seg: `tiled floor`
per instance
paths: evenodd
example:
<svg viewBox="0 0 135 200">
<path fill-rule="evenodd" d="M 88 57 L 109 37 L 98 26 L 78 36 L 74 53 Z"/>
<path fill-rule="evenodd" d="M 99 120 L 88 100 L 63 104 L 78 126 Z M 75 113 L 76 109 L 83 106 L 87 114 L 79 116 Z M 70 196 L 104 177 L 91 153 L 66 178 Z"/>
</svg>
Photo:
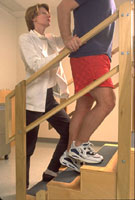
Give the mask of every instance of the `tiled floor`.
<svg viewBox="0 0 135 200">
<path fill-rule="evenodd" d="M 15 177 L 15 149 L 13 146 L 11 149 L 11 152 L 8 160 L 0 159 L 0 198 L 2 198 L 2 200 L 15 200 Z M 52 154 L 56 145 L 57 144 L 52 143 L 48 143 L 38 142 L 37 145 L 37 147 L 33 156 L 32 157 L 31 161 L 30 180 L 30 187 L 41 180 L 42 174 L 43 172 L 46 168 L 48 164 Z"/>
</svg>

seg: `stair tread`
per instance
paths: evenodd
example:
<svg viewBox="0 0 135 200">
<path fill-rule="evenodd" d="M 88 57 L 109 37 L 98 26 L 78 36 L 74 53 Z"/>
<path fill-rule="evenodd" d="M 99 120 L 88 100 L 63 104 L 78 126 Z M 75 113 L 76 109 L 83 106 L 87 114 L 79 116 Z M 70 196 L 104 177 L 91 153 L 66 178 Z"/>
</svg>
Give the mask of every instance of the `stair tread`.
<svg viewBox="0 0 135 200">
<path fill-rule="evenodd" d="M 104 159 L 101 163 L 95 164 L 96 163 L 92 164 L 94 163 L 88 164 L 90 163 L 85 163 L 85 165 L 92 166 L 101 167 L 105 167 L 116 152 L 118 148 L 118 146 L 116 145 L 111 145 L 107 144 L 103 146 L 98 152 L 99 154 L 103 155 Z M 60 173 L 57 177 L 53 179 L 53 181 L 66 183 L 70 183 L 74 180 L 75 180 L 76 177 L 80 175 L 81 174 L 69 168 L 67 168 L 67 169 Z"/>
<path fill-rule="evenodd" d="M 48 182 L 41 181 L 39 182 L 29 189 L 27 191 L 28 196 L 29 195 L 36 196 L 36 193 L 40 191 L 40 190 L 44 190 L 47 191 L 47 186 L 46 186 Z"/>
<path fill-rule="evenodd" d="M 117 150 L 118 149 L 117 145 L 107 145 L 107 144 L 103 146 L 98 152 L 99 154 L 103 155 L 104 159 L 101 163 L 96 164 L 92 164 L 86 163 L 85 165 L 104 167 L 107 165 L 110 160 Z M 80 175 L 81 174 L 69 168 L 67 168 L 67 169 L 60 173 L 57 177 L 53 179 L 53 181 L 66 183 L 70 183 L 74 180 L 75 180 L 76 177 Z"/>
<path fill-rule="evenodd" d="M 59 182 L 71 183 L 76 177 L 80 175 L 80 173 L 68 168 L 62 172 L 56 177 L 52 180 L 54 181 Z"/>
<path fill-rule="evenodd" d="M 105 167 L 116 152 L 118 148 L 117 145 L 111 145 L 107 144 L 103 146 L 98 152 L 99 154 L 103 155 L 104 159 L 101 163 L 97 164 L 93 164 L 85 163 L 86 166 L 92 166 L 101 167 Z M 58 176 L 53 179 L 53 182 L 59 182 L 68 184 L 69 182 L 69 184 L 73 182 L 79 175 L 80 177 L 80 173 L 73 170 L 69 168 L 65 168 L 67 169 L 58 174 Z M 36 196 L 36 193 L 41 190 L 43 190 L 47 191 L 47 186 L 45 185 L 49 182 L 40 181 L 31 188 L 28 191 L 27 189 L 27 194 L 34 196 Z"/>
<path fill-rule="evenodd" d="M 102 155 L 104 158 L 104 160 L 100 163 L 95 163 L 97 164 L 93 163 L 85 163 L 85 165 L 94 166 L 100 167 L 104 167 L 108 164 L 110 160 L 116 152 L 118 148 L 115 144 L 115 146 L 111 145 L 104 145 L 98 152 L 98 154 Z"/>
</svg>

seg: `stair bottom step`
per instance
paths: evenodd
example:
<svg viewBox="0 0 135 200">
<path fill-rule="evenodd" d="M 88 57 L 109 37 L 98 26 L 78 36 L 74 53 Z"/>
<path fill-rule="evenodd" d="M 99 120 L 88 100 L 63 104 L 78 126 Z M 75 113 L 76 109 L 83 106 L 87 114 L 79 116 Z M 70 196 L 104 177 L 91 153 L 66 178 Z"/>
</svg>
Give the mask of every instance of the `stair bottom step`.
<svg viewBox="0 0 135 200">
<path fill-rule="evenodd" d="M 47 191 L 47 186 L 46 185 L 48 182 L 41 181 L 39 182 L 31 188 L 28 190 L 27 191 L 28 196 L 29 195 L 36 196 L 36 192 L 37 193 L 41 190 Z"/>
</svg>

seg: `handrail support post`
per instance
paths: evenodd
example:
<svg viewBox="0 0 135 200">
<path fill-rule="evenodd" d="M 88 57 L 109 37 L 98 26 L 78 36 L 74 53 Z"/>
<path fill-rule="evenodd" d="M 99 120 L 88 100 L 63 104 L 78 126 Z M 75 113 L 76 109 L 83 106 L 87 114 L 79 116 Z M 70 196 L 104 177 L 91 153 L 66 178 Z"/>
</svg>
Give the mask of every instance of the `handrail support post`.
<svg viewBox="0 0 135 200">
<path fill-rule="evenodd" d="M 15 89 L 15 129 L 15 134 L 16 158 L 16 200 L 26 200 L 26 108 L 25 110 L 26 102 L 26 81 L 24 80 L 17 85 Z"/>
</svg>

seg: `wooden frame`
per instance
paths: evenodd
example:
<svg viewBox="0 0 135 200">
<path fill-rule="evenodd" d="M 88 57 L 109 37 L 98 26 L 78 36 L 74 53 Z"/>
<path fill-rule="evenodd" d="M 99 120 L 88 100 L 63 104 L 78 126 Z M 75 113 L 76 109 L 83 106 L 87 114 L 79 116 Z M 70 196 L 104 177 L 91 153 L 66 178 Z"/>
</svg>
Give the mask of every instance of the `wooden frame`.
<svg viewBox="0 0 135 200">
<path fill-rule="evenodd" d="M 11 99 L 7 98 L 8 94 L 5 99 L 5 106 L 6 104 L 5 109 L 5 120 L 6 118 L 5 123 L 6 138 L 6 143 L 10 142 L 9 139 L 11 134 L 12 126 L 12 121 L 11 106 Z"/>
<path fill-rule="evenodd" d="M 130 161 L 131 141 L 131 115 L 132 117 L 131 108 L 131 102 L 132 96 L 131 92 L 132 88 L 132 59 L 133 51 L 131 41 L 132 35 L 131 30 L 131 21 L 132 21 L 131 17 L 132 6 L 131 1 L 126 2 L 120 6 L 119 13 L 119 123 L 118 132 L 119 130 L 118 137 L 119 146 L 118 149 L 118 161 L 117 182 L 117 199 L 129 199 L 130 197 L 130 167 L 131 163 Z"/>
<path fill-rule="evenodd" d="M 26 81 L 23 81 L 17 85 L 15 89 L 15 96 L 16 100 L 15 107 L 15 122 L 16 126 L 15 127 L 16 151 L 16 199 L 19 200 L 25 200 L 26 198 L 26 110 L 25 112 L 26 108 Z"/>
</svg>

